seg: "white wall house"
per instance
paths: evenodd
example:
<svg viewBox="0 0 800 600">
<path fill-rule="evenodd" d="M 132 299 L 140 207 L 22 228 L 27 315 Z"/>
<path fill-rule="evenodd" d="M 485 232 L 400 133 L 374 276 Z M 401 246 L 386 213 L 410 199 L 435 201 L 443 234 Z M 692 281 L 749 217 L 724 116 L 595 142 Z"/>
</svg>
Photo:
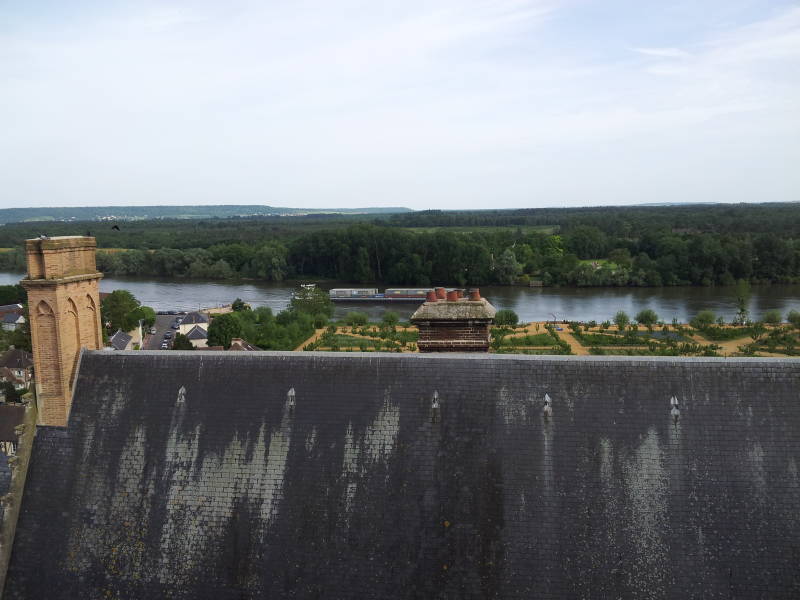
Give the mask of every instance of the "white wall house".
<svg viewBox="0 0 800 600">
<path fill-rule="evenodd" d="M 203 348 L 207 347 L 207 331 L 202 327 L 198 324 L 196 325 L 185 334 L 195 348 Z"/>
<path fill-rule="evenodd" d="M 209 320 L 207 316 L 199 312 L 192 312 L 185 315 L 185 316 L 179 326 L 178 332 L 186 336 L 195 326 L 207 331 L 209 324 Z"/>
</svg>

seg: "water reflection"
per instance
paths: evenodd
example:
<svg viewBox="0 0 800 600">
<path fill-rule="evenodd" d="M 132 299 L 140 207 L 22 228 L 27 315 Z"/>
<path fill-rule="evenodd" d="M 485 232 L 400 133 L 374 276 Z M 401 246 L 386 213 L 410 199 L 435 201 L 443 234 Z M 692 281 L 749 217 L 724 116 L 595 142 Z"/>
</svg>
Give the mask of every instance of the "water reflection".
<svg viewBox="0 0 800 600">
<path fill-rule="evenodd" d="M 632 315 L 645 308 L 651 308 L 667 323 L 674 318 L 684 322 L 703 309 L 710 309 L 730 321 L 737 311 L 733 287 L 625 288 L 550 288 L 484 287 L 481 293 L 499 309 L 511 308 L 525 321 L 556 319 L 602 321 L 610 318 L 621 309 Z M 104 278 L 100 283 L 101 291 L 107 292 L 122 288 L 130 290 L 142 303 L 158 310 L 189 310 L 226 304 L 238 297 L 254 306 L 269 306 L 277 313 L 288 305 L 293 287 L 287 284 L 212 282 L 162 279 L 118 278 Z M 778 309 L 785 315 L 791 309 L 800 310 L 800 284 L 753 287 L 750 308 L 753 315 L 760 316 L 767 310 Z M 376 320 L 387 310 L 396 311 L 402 319 L 407 319 L 417 307 L 417 303 L 380 303 L 358 302 L 337 305 L 336 316 L 340 317 L 352 310 L 363 311 Z M 22 275 L 18 273 L 0 273 L 0 285 L 17 283 Z M 358 287 L 354 284 L 328 283 L 321 287 Z"/>
</svg>

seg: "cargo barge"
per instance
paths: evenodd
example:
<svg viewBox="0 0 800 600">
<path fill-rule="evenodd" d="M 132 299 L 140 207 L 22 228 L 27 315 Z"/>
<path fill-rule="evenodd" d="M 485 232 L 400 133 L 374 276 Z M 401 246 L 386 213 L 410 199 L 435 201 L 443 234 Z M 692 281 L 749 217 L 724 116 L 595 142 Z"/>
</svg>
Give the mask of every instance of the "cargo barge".
<svg viewBox="0 0 800 600">
<path fill-rule="evenodd" d="M 433 291 L 435 288 L 387 288 L 383 293 L 379 292 L 377 288 L 336 288 L 329 291 L 329 297 L 334 302 L 360 301 L 365 302 L 424 302 L 428 292 Z"/>
</svg>

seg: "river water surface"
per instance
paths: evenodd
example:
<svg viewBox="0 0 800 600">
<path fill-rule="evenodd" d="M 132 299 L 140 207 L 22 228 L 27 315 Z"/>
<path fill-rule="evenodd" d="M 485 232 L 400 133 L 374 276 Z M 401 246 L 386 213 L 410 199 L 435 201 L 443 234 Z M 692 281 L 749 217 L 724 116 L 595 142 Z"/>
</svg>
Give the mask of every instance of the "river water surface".
<svg viewBox="0 0 800 600">
<path fill-rule="evenodd" d="M 483 287 L 480 292 L 498 309 L 508 308 L 515 311 L 523 321 L 546 320 L 610 320 L 617 311 L 623 310 L 632 316 L 642 309 L 651 308 L 667 323 L 676 318 L 684 323 L 702 309 L 709 309 L 729 320 L 736 314 L 734 287 L 592 288 L 555 288 Z M 285 309 L 289 302 L 293 286 L 285 283 L 237 282 L 218 282 L 148 278 L 109 278 L 101 279 L 100 290 L 106 292 L 126 288 L 143 303 L 157 310 L 191 310 L 228 304 L 238 297 L 254 306 L 269 305 L 275 312 Z M 791 309 L 800 310 L 800 285 L 753 286 L 750 306 L 751 314 L 759 318 L 766 310 L 779 309 L 785 315 Z M 385 310 L 394 310 L 405 320 L 419 304 L 359 302 L 337 304 L 336 316 L 340 317 L 350 310 L 366 312 L 374 319 L 380 318 Z M 17 283 L 23 274 L 0 272 L 0 285 Z M 326 282 L 320 287 L 371 287 L 361 284 L 347 284 Z"/>
</svg>

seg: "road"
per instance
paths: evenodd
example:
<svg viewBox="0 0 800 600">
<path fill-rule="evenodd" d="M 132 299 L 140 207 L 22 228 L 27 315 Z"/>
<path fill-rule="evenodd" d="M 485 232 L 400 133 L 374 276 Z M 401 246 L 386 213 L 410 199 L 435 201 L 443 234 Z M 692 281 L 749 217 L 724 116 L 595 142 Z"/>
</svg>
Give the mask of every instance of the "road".
<svg viewBox="0 0 800 600">
<path fill-rule="evenodd" d="M 172 331 L 174 336 L 175 330 L 171 330 L 171 325 L 178 315 L 157 315 L 155 324 L 156 332 L 153 336 L 148 334 L 145 338 L 144 347 L 145 350 L 156 350 L 160 349 L 164 334 L 168 331 Z M 171 348 L 174 337 L 169 341 Z"/>
</svg>

